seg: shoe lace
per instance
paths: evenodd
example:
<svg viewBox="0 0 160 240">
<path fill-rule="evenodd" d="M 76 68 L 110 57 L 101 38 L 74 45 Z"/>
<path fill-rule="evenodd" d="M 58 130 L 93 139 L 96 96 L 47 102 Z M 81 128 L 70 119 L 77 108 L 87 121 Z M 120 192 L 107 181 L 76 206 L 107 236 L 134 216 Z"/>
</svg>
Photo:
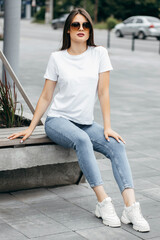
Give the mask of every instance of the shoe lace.
<svg viewBox="0 0 160 240">
<path fill-rule="evenodd" d="M 115 209 L 113 204 L 111 203 L 113 202 L 107 202 L 109 203 L 105 204 L 105 208 L 108 209 L 106 210 L 113 214 L 115 213 Z"/>
<path fill-rule="evenodd" d="M 135 216 L 137 220 L 144 220 L 144 218 L 142 214 L 140 206 L 135 206 L 134 212 L 134 216 Z"/>
</svg>

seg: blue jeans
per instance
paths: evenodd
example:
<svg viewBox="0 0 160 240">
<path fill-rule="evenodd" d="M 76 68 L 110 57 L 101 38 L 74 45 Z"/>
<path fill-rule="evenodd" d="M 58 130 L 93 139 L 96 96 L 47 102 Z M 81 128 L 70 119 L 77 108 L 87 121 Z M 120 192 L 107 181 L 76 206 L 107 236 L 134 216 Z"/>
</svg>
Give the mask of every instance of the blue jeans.
<svg viewBox="0 0 160 240">
<path fill-rule="evenodd" d="M 45 124 L 45 130 L 48 137 L 54 142 L 66 148 L 73 148 L 76 152 L 77 156 L 79 165 L 82 171 L 91 187 L 99 186 L 103 184 L 100 171 L 94 153 L 94 151 L 100 152 L 105 156 L 110 159 L 114 176 L 117 183 L 121 192 L 127 188 L 133 188 L 133 183 L 131 171 L 126 154 L 125 148 L 123 142 L 118 143 L 113 137 L 109 137 L 110 141 L 107 141 L 104 135 L 104 128 L 99 124 L 95 122 L 90 125 L 85 125 L 76 123 L 70 120 L 66 119 L 62 117 L 47 117 Z"/>
</svg>

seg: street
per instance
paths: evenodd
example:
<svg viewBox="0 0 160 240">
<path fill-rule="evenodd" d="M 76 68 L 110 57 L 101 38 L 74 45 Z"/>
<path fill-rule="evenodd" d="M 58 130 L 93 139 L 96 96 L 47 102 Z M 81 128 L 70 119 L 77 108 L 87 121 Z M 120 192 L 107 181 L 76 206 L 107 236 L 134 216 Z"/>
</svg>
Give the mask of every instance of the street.
<svg viewBox="0 0 160 240">
<path fill-rule="evenodd" d="M 57 46 L 59 47 L 59 42 L 61 41 L 62 35 L 62 29 L 60 29 L 54 30 L 50 25 L 44 26 L 46 25 L 28 24 L 28 22 L 24 20 L 22 21 L 21 22 L 21 37 L 26 38 L 31 38 L 44 40 L 53 41 L 57 42 Z M 143 40 L 135 39 L 135 50 L 147 52 L 152 52 L 158 53 L 159 47 L 159 40 L 158 42 L 156 38 L 152 38 L 150 37 L 145 40 Z M 123 38 L 117 38 L 114 33 L 113 29 L 111 33 L 110 42 L 111 48 L 117 48 L 126 49 L 130 50 L 131 48 L 132 37 L 128 36 Z M 107 30 L 100 30 L 96 29 L 94 30 L 95 34 L 95 43 L 98 44 L 102 45 L 107 47 Z M 42 36 L 42 30 L 44 34 Z"/>
</svg>

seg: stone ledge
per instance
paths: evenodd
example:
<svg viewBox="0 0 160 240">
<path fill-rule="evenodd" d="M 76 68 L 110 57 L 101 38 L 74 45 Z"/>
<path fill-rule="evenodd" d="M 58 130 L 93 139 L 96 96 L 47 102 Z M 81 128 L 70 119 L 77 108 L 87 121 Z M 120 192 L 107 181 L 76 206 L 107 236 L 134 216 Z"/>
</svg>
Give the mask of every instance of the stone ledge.
<svg viewBox="0 0 160 240">
<path fill-rule="evenodd" d="M 60 164 L 64 163 L 77 162 L 77 158 L 76 153 L 73 149 L 67 148 L 62 147 L 62 146 L 50 144 L 46 144 L 48 145 L 26 146 L 22 147 L 23 145 L 21 147 L 11 148 L 4 148 L 0 149 L 0 171 L 12 170 L 24 168 L 29 168 L 39 166 L 43 166 L 51 164 Z M 95 151 L 95 155 L 97 159 L 101 159 L 105 157 L 101 154 Z"/>
<path fill-rule="evenodd" d="M 0 192 L 7 192 L 20 190 L 27 189 L 42 187 L 53 187 L 66 185 L 73 184 L 77 184 L 81 182 L 85 182 L 85 178 L 81 171 L 79 167 L 78 162 L 67 162 L 69 163 L 53 164 L 33 167 L 31 168 L 24 168 L 12 170 L 0 171 Z"/>
<path fill-rule="evenodd" d="M 3 148 L 0 149 L 0 187 L 0 192 L 6 192 L 40 187 L 57 186 L 72 184 L 77 184 L 80 182 L 85 182 L 85 178 L 82 173 L 79 166 L 75 150 L 68 148 L 63 147 L 52 143 L 52 144 L 47 143 L 46 145 L 23 145 L 19 144 L 19 147 L 15 147 Z M 105 158 L 101 153 L 95 152 L 96 159 L 100 159 Z"/>
</svg>

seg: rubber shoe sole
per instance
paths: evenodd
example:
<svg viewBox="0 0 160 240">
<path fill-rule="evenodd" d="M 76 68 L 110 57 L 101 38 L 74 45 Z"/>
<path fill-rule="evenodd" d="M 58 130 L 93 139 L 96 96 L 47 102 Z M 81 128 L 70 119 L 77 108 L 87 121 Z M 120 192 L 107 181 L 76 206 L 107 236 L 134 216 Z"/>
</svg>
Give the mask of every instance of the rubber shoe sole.
<svg viewBox="0 0 160 240">
<path fill-rule="evenodd" d="M 117 228 L 120 227 L 121 227 L 121 223 L 112 224 L 114 223 L 112 223 L 108 220 L 103 220 L 101 216 L 98 211 L 95 210 L 95 213 L 96 217 L 100 219 L 100 217 L 103 221 L 103 224 L 110 227 L 116 228 L 117 226 Z"/>
<path fill-rule="evenodd" d="M 133 229 L 140 232 L 149 232 L 150 230 L 150 228 L 146 228 L 138 226 L 133 224 Z M 131 223 L 132 224 L 131 220 L 130 222 L 129 219 L 124 217 L 123 215 L 121 218 L 121 222 L 125 224 L 130 224 Z"/>
</svg>

